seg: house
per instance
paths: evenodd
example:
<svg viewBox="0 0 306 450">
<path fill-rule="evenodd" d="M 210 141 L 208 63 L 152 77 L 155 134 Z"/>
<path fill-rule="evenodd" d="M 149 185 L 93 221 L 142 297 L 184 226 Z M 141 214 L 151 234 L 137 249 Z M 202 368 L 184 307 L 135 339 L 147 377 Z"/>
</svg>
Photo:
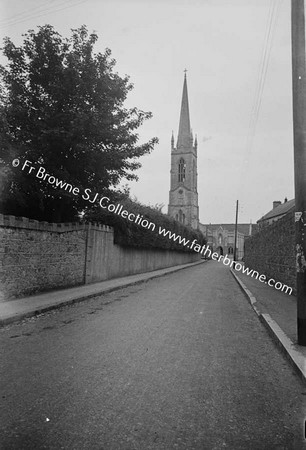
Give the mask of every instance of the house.
<svg viewBox="0 0 306 450">
<path fill-rule="evenodd" d="M 265 227 L 270 225 L 284 216 L 295 208 L 295 199 L 290 200 L 288 201 L 286 197 L 283 204 L 281 201 L 273 201 L 273 208 L 266 214 L 260 218 L 257 222 L 259 229 L 261 229 Z"/>
</svg>

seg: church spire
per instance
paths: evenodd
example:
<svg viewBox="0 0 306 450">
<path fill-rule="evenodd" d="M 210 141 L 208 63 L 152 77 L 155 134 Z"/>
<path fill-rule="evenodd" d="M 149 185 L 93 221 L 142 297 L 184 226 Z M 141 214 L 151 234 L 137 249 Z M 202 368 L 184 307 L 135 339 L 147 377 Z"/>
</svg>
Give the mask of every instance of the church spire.
<svg viewBox="0 0 306 450">
<path fill-rule="evenodd" d="M 174 147 L 174 138 L 172 133 L 171 142 L 171 160 L 170 183 L 168 214 L 176 220 L 195 229 L 198 229 L 199 223 L 198 193 L 197 190 L 197 137 L 193 143 L 193 138 L 190 123 L 188 99 L 186 73 L 185 71 L 180 117 L 177 147 Z"/>
<path fill-rule="evenodd" d="M 179 128 L 177 144 L 177 148 L 190 144 L 191 135 L 191 131 L 189 111 L 188 95 L 187 88 L 187 81 L 186 74 L 187 70 L 185 70 L 182 99 L 180 117 Z"/>
</svg>

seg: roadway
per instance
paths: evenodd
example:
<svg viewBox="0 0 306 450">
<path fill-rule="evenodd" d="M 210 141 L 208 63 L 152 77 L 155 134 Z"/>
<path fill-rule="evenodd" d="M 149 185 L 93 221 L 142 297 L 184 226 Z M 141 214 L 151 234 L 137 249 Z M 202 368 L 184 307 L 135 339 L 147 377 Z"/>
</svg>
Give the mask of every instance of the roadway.
<svg viewBox="0 0 306 450">
<path fill-rule="evenodd" d="M 303 428 L 306 415 L 305 401 L 306 389 L 271 339 L 246 300 L 228 269 L 221 263 L 210 262 L 116 291 L 15 324 L 0 329 L 0 368 L 1 390 L 0 421 L 0 448 L 5 450 L 14 449 L 82 449 L 113 450 L 186 449 L 216 450 L 223 449 L 244 449 L 304 449 Z"/>
</svg>

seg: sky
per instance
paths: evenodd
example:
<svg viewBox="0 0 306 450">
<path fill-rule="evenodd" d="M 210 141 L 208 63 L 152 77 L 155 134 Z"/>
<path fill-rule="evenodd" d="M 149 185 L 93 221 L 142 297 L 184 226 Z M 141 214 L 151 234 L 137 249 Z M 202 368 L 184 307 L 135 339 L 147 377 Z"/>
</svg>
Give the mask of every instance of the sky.
<svg viewBox="0 0 306 450">
<path fill-rule="evenodd" d="M 198 139 L 198 187 L 200 223 L 234 223 L 236 200 L 239 200 L 239 222 L 255 222 L 271 209 L 273 201 L 294 198 L 292 99 L 290 0 L 47 0 L 0 0 L 0 37 L 9 36 L 17 46 L 22 43 L 22 34 L 40 25 L 51 24 L 62 36 L 69 37 L 71 29 L 86 24 L 90 32 L 95 31 L 99 37 L 95 49 L 98 53 L 109 47 L 117 63 L 114 69 L 122 76 L 129 75 L 134 87 L 127 100 L 126 106 L 153 112 L 153 118 L 145 122 L 139 131 L 140 142 L 144 142 L 154 136 L 159 137 L 159 143 L 152 153 L 141 158 L 142 167 L 137 171 L 138 181 L 129 183 L 131 194 L 144 204 L 164 204 L 163 212 L 167 212 L 170 185 L 171 133 L 177 138 L 184 73 L 186 68 L 191 126 Z M 1 55 L 0 63 L 5 65 L 6 59 Z"/>
</svg>

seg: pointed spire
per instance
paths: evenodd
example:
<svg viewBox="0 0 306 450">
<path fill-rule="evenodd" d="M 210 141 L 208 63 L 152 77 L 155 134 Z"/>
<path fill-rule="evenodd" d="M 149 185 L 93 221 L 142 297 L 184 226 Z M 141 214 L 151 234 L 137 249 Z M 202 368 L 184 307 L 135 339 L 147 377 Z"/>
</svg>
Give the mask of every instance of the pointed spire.
<svg viewBox="0 0 306 450">
<path fill-rule="evenodd" d="M 171 147 L 173 150 L 174 146 L 174 136 L 173 131 L 172 129 L 171 143 Z"/>
<path fill-rule="evenodd" d="M 185 71 L 183 89 L 180 117 L 178 137 L 177 146 L 178 147 L 186 145 L 190 145 L 191 132 L 190 121 L 189 110 L 188 95 L 187 88 L 186 69 Z"/>
</svg>

